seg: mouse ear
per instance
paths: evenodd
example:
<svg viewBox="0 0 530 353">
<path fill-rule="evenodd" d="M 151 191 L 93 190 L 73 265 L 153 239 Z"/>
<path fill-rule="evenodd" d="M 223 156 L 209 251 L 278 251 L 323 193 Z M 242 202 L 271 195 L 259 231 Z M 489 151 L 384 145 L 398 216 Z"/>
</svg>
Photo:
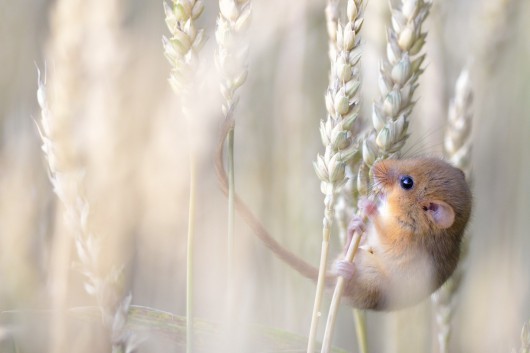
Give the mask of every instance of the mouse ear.
<svg viewBox="0 0 530 353">
<path fill-rule="evenodd" d="M 452 207 L 446 203 L 442 201 L 432 201 L 422 207 L 426 212 L 431 221 L 441 228 L 444 229 L 451 227 L 454 222 L 455 217 L 455 213 Z"/>
</svg>

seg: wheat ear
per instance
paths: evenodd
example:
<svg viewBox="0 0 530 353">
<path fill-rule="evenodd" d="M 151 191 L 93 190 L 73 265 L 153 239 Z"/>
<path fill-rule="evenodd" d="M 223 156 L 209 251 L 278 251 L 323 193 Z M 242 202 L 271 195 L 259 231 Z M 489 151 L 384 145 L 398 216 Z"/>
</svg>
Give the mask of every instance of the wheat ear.
<svg viewBox="0 0 530 353">
<path fill-rule="evenodd" d="M 57 87 L 54 92 L 54 115 L 53 125 L 48 127 L 44 124 L 51 124 L 44 89 L 37 91 L 37 96 L 41 109 L 41 126 L 43 141 L 42 147 L 51 170 L 71 170 L 75 157 L 75 145 L 70 136 L 73 112 L 80 109 L 82 98 L 82 87 L 77 79 L 82 74 L 81 55 L 82 43 L 81 36 L 73 36 L 69 34 L 79 30 L 80 24 L 87 20 L 83 17 L 86 13 L 87 4 L 79 0 L 70 1 L 57 1 L 50 15 L 50 35 L 47 45 L 47 56 L 53 59 L 52 64 L 54 68 L 52 81 L 57 82 Z M 72 254 L 72 237 L 62 231 L 54 234 L 51 249 L 51 260 L 49 278 L 49 285 L 51 293 L 52 309 L 59 312 L 64 312 L 68 294 L 68 271 Z M 54 315 L 50 327 L 49 351 L 58 352 L 66 351 L 65 343 L 66 335 L 66 320 L 64 315 Z M 59 175 L 52 183 L 57 182 L 57 190 L 61 190 L 63 176 Z M 53 142 L 45 143 L 43 133 L 53 137 Z M 72 13 L 77 13 L 80 17 L 73 18 Z M 39 72 L 39 83 L 41 78 Z"/>
<path fill-rule="evenodd" d="M 473 93 L 471 87 L 471 82 L 468 69 L 463 69 L 456 82 L 454 97 L 450 105 L 448 113 L 448 124 L 445 135 L 444 142 L 444 150 L 445 156 L 451 164 L 464 171 L 468 183 L 471 178 L 471 143 L 472 113 Z M 455 295 L 459 288 L 464 274 L 463 263 L 467 259 L 470 237 L 468 233 L 464 237 L 460 257 L 460 263 L 454 273 L 444 284 L 441 288 L 432 295 L 432 300 L 437 328 L 437 339 L 440 353 L 445 353 L 449 351 L 448 346 L 451 335 L 451 321 L 453 316 L 455 303 Z"/>
<path fill-rule="evenodd" d="M 402 0 L 400 7 L 392 9 L 391 26 L 388 30 L 386 52 L 386 57 L 381 64 L 378 82 L 380 97 L 373 105 L 372 116 L 373 129 L 369 136 L 363 141 L 362 151 L 363 163 L 360 168 L 357 180 L 357 187 L 360 194 L 366 195 L 368 191 L 370 168 L 377 160 L 396 157 L 408 138 L 407 132 L 409 123 L 409 118 L 415 103 L 413 99 L 413 95 L 418 85 L 417 80 L 423 71 L 422 64 L 426 54 L 420 54 L 424 44 L 427 33 L 422 31 L 422 25 L 429 12 L 432 2 L 423 0 Z"/>
<path fill-rule="evenodd" d="M 111 323 L 114 319 L 126 321 L 126 311 L 117 311 L 116 308 L 120 303 L 121 290 L 119 282 L 121 275 L 121 269 L 113 268 L 109 271 L 103 268 L 101 259 L 102 239 L 90 231 L 89 205 L 84 195 L 83 186 L 83 172 L 78 164 L 79 156 L 79 149 L 71 135 L 75 133 L 73 125 L 85 110 L 86 90 L 80 79 L 90 63 L 82 60 L 85 46 L 84 37 L 77 32 L 87 29 L 91 14 L 99 4 L 88 4 L 81 1 L 57 1 L 51 19 L 51 34 L 48 46 L 49 55 L 54 68 L 50 86 L 54 93 L 48 99 L 44 80 L 39 77 L 37 97 L 41 110 L 41 120 L 37 125 L 43 142 L 42 147 L 48 163 L 48 170 L 53 189 L 63 206 L 65 218 L 68 228 L 72 232 L 79 261 L 78 269 L 85 276 L 85 290 L 95 297 L 101 309 L 105 328 L 110 331 L 113 351 L 135 347 L 134 336 L 129 336 L 125 341 L 116 337 L 124 337 L 123 332 L 113 328 Z M 71 255 L 69 239 L 58 235 L 54 240 L 54 264 L 52 268 L 52 286 L 54 290 L 54 309 L 64 309 L 67 295 L 67 270 Z M 49 350 L 56 351 L 64 351 L 64 333 L 66 329 L 62 315 L 57 315 L 53 324 Z M 113 21 L 117 7 L 114 1 L 106 10 L 105 23 Z M 82 17 L 72 17 L 72 13 L 78 13 Z M 66 263 L 57 264 L 58 260 Z"/>
<path fill-rule="evenodd" d="M 357 150 L 357 146 L 353 143 L 352 128 L 359 115 L 359 100 L 358 93 L 360 84 L 359 69 L 360 54 L 359 49 L 360 39 L 359 35 L 362 25 L 362 0 L 350 0 L 347 4 L 347 20 L 345 24 L 337 23 L 335 33 L 329 32 L 330 40 L 333 44 L 330 50 L 330 55 L 334 55 L 331 61 L 330 79 L 329 84 L 325 97 L 326 107 L 328 112 L 326 120 L 320 122 L 320 132 L 325 151 L 323 155 L 318 154 L 314 167 L 317 175 L 321 181 L 321 190 L 325 196 L 324 201 L 323 236 L 317 288 L 313 309 L 307 352 L 315 352 L 316 336 L 325 281 L 329 243 L 334 215 L 335 196 L 340 187 L 346 183 L 345 168 L 352 158 Z M 328 6 L 328 21 L 334 21 L 334 17 L 329 15 L 329 8 L 337 5 L 330 2 Z M 328 23 L 328 30 L 336 25 Z"/>
<path fill-rule="evenodd" d="M 102 313 L 104 326 L 111 332 L 113 352 L 133 350 L 137 342 L 137 337 L 125 331 L 125 325 L 115 326 L 111 322 L 116 321 L 126 322 L 127 312 L 130 300 L 125 300 L 120 304 L 119 284 L 122 273 L 122 268 L 113 268 L 108 272 L 101 267 L 101 261 L 102 239 L 93 233 L 90 228 L 90 208 L 83 191 L 83 171 L 71 161 L 66 162 L 64 151 L 60 150 L 66 145 L 62 142 L 69 140 L 64 134 L 69 133 L 61 124 L 61 119 L 55 119 L 48 105 L 45 82 L 41 80 L 39 71 L 39 78 L 37 96 L 39 105 L 41 109 L 41 120 L 37 125 L 42 142 L 42 149 L 48 163 L 49 178 L 54 191 L 64 208 L 64 217 L 69 229 L 73 234 L 75 246 L 79 261 L 78 268 L 85 278 L 84 287 L 87 293 L 95 297 Z M 126 304 L 125 310 L 116 310 L 117 306 Z"/>
<path fill-rule="evenodd" d="M 93 82 L 84 99 L 89 105 L 84 113 L 90 118 L 101 117 L 109 124 L 117 122 L 120 111 L 120 80 L 125 74 L 121 49 L 122 43 L 120 29 L 120 22 L 123 9 L 122 0 L 96 0 L 90 1 L 86 16 L 88 24 L 87 35 L 83 37 L 83 47 L 90 59 L 86 61 L 84 69 L 87 75 Z M 142 340 L 138 333 L 132 333 L 127 326 L 129 309 L 132 301 L 132 293 L 124 293 L 123 282 L 123 262 L 109 268 L 108 265 L 101 266 L 105 276 L 110 276 L 102 289 L 110 299 L 99 300 L 100 305 L 108 317 L 106 325 L 110 335 L 113 353 L 123 353 L 132 352 Z M 97 238 L 101 260 L 104 261 L 106 242 L 102 235 L 95 233 L 92 237 Z M 108 124 L 104 128 L 114 134 L 116 127 Z M 103 161 L 108 166 L 112 161 L 103 157 Z M 87 214 L 87 222 L 90 227 L 91 214 Z M 97 55 L 92 48 L 98 47 Z M 98 119 L 91 119 L 94 123 Z M 115 255 L 114 259 L 121 259 Z M 111 251 L 111 255 L 117 254 Z"/>
<path fill-rule="evenodd" d="M 186 353 L 193 353 L 194 345 L 194 252 L 197 176 L 196 169 L 196 150 L 194 134 L 193 121 L 190 104 L 193 88 L 196 84 L 196 77 L 199 64 L 198 55 L 205 41 L 204 29 L 197 29 L 196 21 L 205 8 L 201 0 L 173 0 L 171 6 L 164 2 L 165 22 L 171 34 L 170 38 L 163 37 L 164 53 L 171 66 L 169 81 L 174 91 L 181 99 L 182 110 L 187 122 L 188 133 L 190 145 L 189 150 L 189 170 L 190 174 L 188 210 L 187 255 L 186 280 Z"/>
</svg>

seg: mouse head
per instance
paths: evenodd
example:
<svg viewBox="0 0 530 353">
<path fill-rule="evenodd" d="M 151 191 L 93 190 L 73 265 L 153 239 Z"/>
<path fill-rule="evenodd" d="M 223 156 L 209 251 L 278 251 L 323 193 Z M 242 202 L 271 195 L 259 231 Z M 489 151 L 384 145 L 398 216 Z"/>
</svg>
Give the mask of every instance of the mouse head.
<svg viewBox="0 0 530 353">
<path fill-rule="evenodd" d="M 397 226 L 408 229 L 411 233 L 421 233 L 446 230 L 462 234 L 469 217 L 471 209 L 471 194 L 462 171 L 439 159 L 433 158 L 421 158 L 417 159 L 393 160 L 384 160 L 376 163 L 373 168 L 375 192 L 379 192 L 387 210 L 381 215 Z"/>
</svg>

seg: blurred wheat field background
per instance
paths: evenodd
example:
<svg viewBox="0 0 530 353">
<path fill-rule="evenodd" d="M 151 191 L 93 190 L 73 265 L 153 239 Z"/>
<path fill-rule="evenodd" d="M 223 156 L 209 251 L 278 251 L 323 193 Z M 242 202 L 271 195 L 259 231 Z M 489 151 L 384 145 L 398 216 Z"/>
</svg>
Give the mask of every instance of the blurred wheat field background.
<svg viewBox="0 0 530 353">
<path fill-rule="evenodd" d="M 13 352 L 13 336 L 19 352 L 108 352 L 108 338 L 96 328 L 82 322 L 61 328 L 61 319 L 47 310 L 99 305 L 132 294 L 132 303 L 184 316 L 186 305 L 186 240 L 188 224 L 189 159 L 190 140 L 197 149 L 197 196 L 195 260 L 195 317 L 221 323 L 225 315 L 227 206 L 216 180 L 213 156 L 222 119 L 218 77 L 214 64 L 215 26 L 219 10 L 217 2 L 207 1 L 199 22 L 208 38 L 201 52 L 206 78 L 185 103 L 172 92 L 167 80 L 171 68 L 163 55 L 162 36 L 168 34 L 161 1 L 91 0 L 0 0 L 0 313 L 0 351 Z M 425 71 L 416 94 L 418 101 L 410 122 L 409 155 L 441 155 L 448 106 L 459 71 L 469 65 L 474 93 L 473 150 L 472 156 L 474 207 L 470 226 L 471 242 L 462 286 L 457 295 L 449 352 L 507 352 L 519 347 L 521 326 L 530 319 L 530 189 L 530 26 L 530 2 L 522 0 L 437 0 L 424 27 L 427 32 Z M 253 1 L 249 35 L 248 77 L 240 92 L 235 135 L 235 174 L 237 191 L 281 244 L 317 266 L 320 248 L 323 199 L 312 163 L 321 149 L 319 122 L 327 115 L 324 100 L 329 68 L 324 1 Z M 236 321 L 280 329 L 307 337 L 316 286 L 278 260 L 236 215 L 235 232 L 235 283 Z M 62 151 L 71 151 L 57 159 L 57 167 L 71 171 L 77 180 L 72 205 L 88 212 L 88 228 L 101 241 L 96 268 L 106 274 L 123 265 L 123 276 L 116 280 L 120 292 L 99 299 L 86 294 L 71 228 L 64 216 L 68 209 L 54 194 L 36 120 L 40 124 L 37 66 L 49 89 L 50 110 L 61 123 Z M 413 308 L 391 313 L 367 313 L 369 352 L 437 352 L 430 300 Z M 390 11 L 386 0 L 368 1 L 362 33 L 362 119 L 370 120 L 372 103 L 376 98 L 379 61 L 384 54 Z M 358 351 L 350 309 L 342 306 L 333 344 L 349 351 Z M 164 339 L 139 342 L 136 352 L 176 351 L 174 340 Z M 189 105 L 194 126 L 190 136 L 181 108 Z M 63 332 L 67 347 L 54 347 L 49 341 Z M 332 257 L 341 252 L 340 240 L 332 238 Z M 328 295 L 322 308 L 330 306 Z"/>
</svg>

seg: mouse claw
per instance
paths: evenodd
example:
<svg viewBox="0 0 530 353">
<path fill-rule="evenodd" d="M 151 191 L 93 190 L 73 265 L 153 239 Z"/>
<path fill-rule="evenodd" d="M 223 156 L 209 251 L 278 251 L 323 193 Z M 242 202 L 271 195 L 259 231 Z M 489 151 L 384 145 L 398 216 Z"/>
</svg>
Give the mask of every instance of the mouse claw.
<svg viewBox="0 0 530 353">
<path fill-rule="evenodd" d="M 355 272 L 356 269 L 354 263 L 344 260 L 338 260 L 335 264 L 335 272 L 338 276 L 343 277 L 346 281 L 350 280 Z"/>
</svg>

